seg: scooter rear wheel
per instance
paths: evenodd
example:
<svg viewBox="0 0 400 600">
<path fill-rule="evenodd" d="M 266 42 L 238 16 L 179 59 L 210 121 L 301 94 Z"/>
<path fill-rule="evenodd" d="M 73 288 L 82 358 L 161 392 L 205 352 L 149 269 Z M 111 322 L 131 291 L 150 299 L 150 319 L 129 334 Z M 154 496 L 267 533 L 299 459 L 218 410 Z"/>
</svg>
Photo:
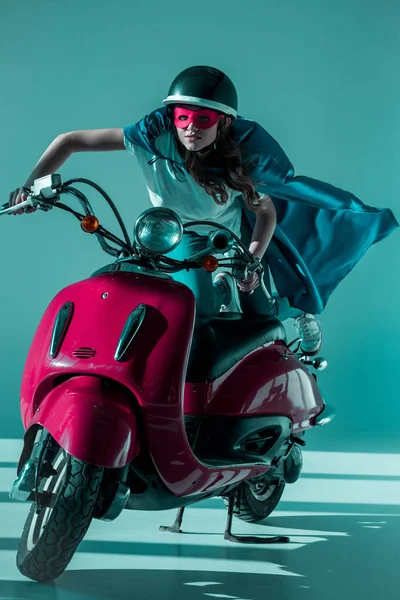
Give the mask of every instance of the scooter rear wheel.
<svg viewBox="0 0 400 600">
<path fill-rule="evenodd" d="M 17 554 L 17 567 L 24 576 L 39 582 L 44 582 L 53 580 L 60 576 L 68 565 L 85 534 L 92 520 L 103 476 L 103 469 L 94 465 L 88 464 L 68 455 L 61 448 L 56 455 L 52 465 L 56 473 L 43 479 L 40 485 L 40 492 L 47 492 L 54 495 L 55 500 L 52 507 L 43 507 L 37 512 L 37 504 L 33 502 L 24 527 Z"/>
<path fill-rule="evenodd" d="M 258 523 L 270 515 L 279 503 L 285 487 L 285 483 L 276 484 L 272 484 L 265 480 L 251 482 L 244 482 L 240 484 L 238 492 L 238 501 L 237 505 L 235 504 L 234 516 L 244 521 L 252 523 Z M 225 503 L 228 507 L 229 502 L 225 499 Z"/>
</svg>

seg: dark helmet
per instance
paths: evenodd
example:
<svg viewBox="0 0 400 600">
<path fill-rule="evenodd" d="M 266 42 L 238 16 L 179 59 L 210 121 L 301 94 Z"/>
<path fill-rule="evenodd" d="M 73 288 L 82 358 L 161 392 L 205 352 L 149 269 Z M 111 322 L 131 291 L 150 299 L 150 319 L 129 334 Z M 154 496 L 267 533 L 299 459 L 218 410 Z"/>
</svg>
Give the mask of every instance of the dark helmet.
<svg viewBox="0 0 400 600">
<path fill-rule="evenodd" d="M 238 102 L 236 89 L 230 78 L 221 71 L 215 68 L 206 66 L 195 66 L 186 69 L 177 75 L 170 86 L 167 98 L 163 100 L 164 105 L 179 104 L 190 104 L 218 110 L 235 118 L 237 116 Z"/>
</svg>

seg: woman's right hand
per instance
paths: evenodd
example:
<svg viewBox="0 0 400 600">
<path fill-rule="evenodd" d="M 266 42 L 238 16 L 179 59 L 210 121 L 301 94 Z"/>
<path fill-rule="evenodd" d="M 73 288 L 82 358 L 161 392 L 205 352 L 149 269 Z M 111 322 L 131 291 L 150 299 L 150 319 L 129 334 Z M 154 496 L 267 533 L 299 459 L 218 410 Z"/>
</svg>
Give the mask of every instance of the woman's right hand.
<svg viewBox="0 0 400 600">
<path fill-rule="evenodd" d="M 27 200 L 28 198 L 27 194 L 23 187 L 17 189 L 10 193 L 9 200 L 9 206 L 12 207 L 17 205 Z M 27 208 L 22 208 L 11 213 L 15 215 L 17 214 L 21 214 L 25 212 L 33 212 L 37 209 L 31 207 Z"/>
</svg>

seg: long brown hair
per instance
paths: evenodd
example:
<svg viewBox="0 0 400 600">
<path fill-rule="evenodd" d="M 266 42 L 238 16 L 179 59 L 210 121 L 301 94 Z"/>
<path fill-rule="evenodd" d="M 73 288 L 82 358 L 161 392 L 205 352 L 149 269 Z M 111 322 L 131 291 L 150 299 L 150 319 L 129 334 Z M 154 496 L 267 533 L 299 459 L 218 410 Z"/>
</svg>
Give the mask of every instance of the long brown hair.
<svg viewBox="0 0 400 600">
<path fill-rule="evenodd" d="M 176 148 L 185 163 L 185 168 L 197 183 L 211 196 L 217 204 L 225 204 L 229 198 L 225 185 L 232 189 L 240 191 L 243 196 L 246 207 L 255 212 L 263 208 L 270 200 L 269 196 L 261 199 L 255 188 L 255 182 L 248 176 L 246 167 L 243 163 L 240 147 L 231 134 L 225 118 L 219 125 L 215 145 L 205 160 L 198 157 L 198 153 L 187 150 L 179 140 L 175 125 L 172 126 Z M 205 168 L 216 164 L 223 169 L 223 180 L 210 178 Z"/>
</svg>

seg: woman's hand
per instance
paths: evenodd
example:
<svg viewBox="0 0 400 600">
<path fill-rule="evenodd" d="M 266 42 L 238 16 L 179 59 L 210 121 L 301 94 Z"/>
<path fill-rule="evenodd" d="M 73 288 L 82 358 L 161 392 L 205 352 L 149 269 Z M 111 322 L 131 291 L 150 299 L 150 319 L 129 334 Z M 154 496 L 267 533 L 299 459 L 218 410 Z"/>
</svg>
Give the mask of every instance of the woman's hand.
<svg viewBox="0 0 400 600">
<path fill-rule="evenodd" d="M 18 188 L 9 194 L 9 206 L 12 207 L 17 205 L 27 200 L 28 198 L 27 194 L 24 188 L 25 187 Z M 17 215 L 15 214 L 21 214 L 25 212 L 33 212 L 37 209 L 31 207 L 26 209 L 23 208 L 15 211 L 11 214 Z"/>
<path fill-rule="evenodd" d="M 240 291 L 245 292 L 249 292 L 257 288 L 260 284 L 259 274 L 257 272 L 253 272 L 249 274 L 249 276 L 244 280 L 237 280 L 237 284 Z"/>
</svg>

